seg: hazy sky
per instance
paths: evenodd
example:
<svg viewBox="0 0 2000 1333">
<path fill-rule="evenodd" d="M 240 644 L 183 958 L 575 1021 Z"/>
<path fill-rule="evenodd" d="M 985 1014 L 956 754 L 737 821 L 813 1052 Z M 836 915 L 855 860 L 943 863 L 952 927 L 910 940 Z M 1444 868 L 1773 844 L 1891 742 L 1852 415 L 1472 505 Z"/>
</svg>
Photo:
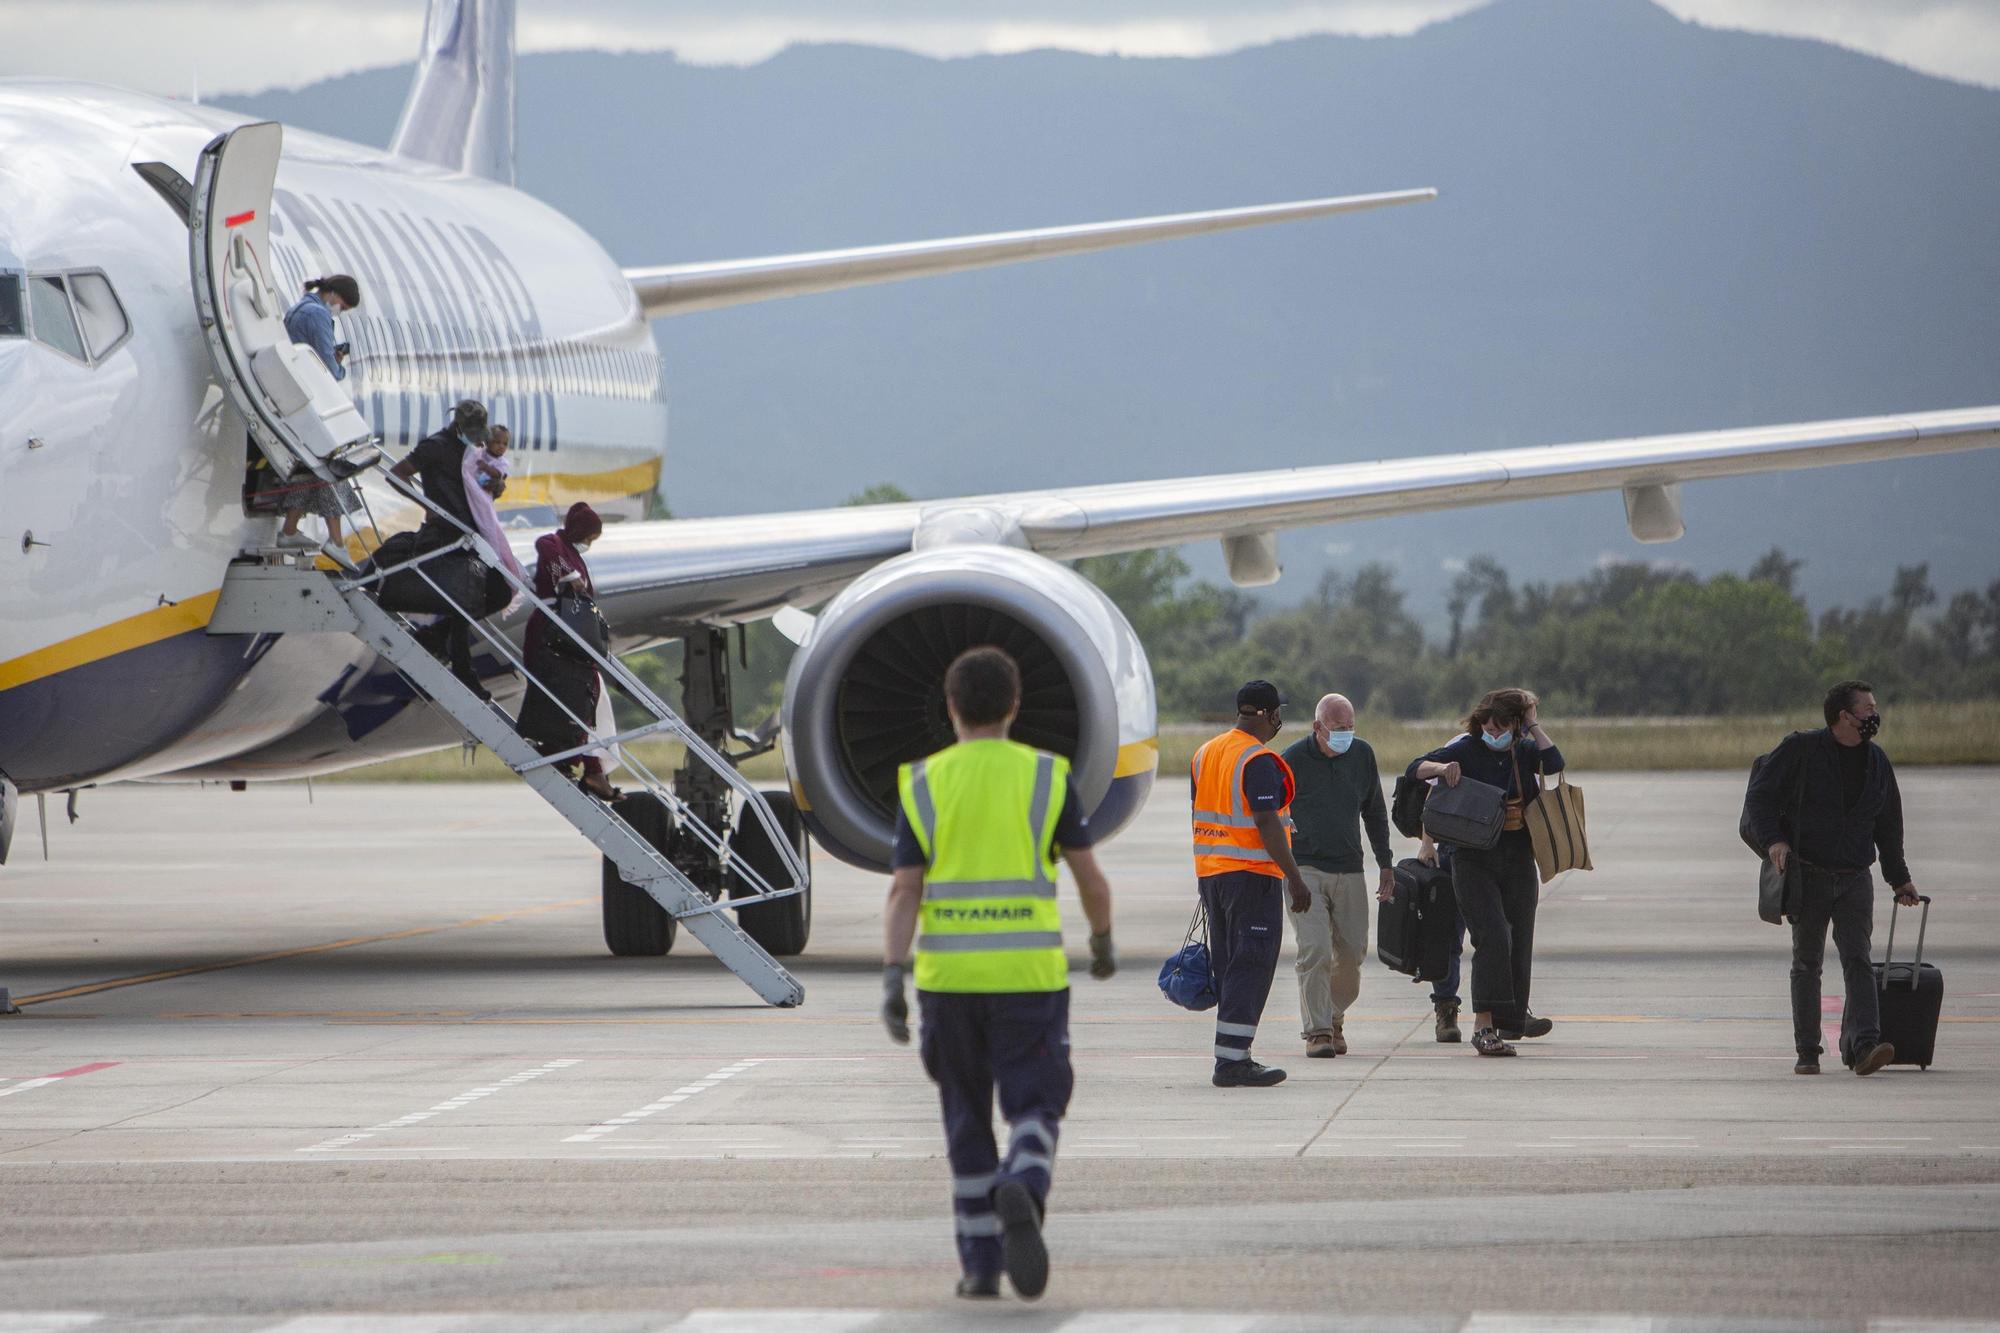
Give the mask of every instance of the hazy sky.
<svg viewBox="0 0 2000 1333">
<path fill-rule="evenodd" d="M 519 0 L 519 41 L 523 51 L 580 48 L 675 50 L 687 61 L 750 64 L 796 41 L 858 41 L 946 56 L 1052 47 L 1134 55 L 1202 55 L 1307 33 L 1403 34 L 1487 0 L 718 0 L 716 0 Z M 327 75 L 412 59 L 421 29 L 424 0 L 0 0 L 0 73 L 84 77 L 184 96 L 197 76 L 204 90 L 222 92 L 304 84 Z M 1667 10 L 1708 25 L 1815 37 L 1951 78 L 2000 87 L 2000 0 L 1661 0 Z"/>
</svg>

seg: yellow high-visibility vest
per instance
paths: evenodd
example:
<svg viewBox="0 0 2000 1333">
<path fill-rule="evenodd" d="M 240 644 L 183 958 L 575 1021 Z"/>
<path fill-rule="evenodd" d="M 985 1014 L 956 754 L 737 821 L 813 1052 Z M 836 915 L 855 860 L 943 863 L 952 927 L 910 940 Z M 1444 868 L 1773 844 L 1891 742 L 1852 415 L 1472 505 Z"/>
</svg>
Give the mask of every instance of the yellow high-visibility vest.
<svg viewBox="0 0 2000 1333">
<path fill-rule="evenodd" d="M 901 807 L 928 860 L 915 952 L 915 982 L 919 990 L 965 993 L 1049 992 L 1067 988 L 1067 967 L 1061 939 L 1054 835 L 1068 786 L 1069 764 L 1064 758 L 1007 740 L 962 742 L 898 770 Z"/>
</svg>

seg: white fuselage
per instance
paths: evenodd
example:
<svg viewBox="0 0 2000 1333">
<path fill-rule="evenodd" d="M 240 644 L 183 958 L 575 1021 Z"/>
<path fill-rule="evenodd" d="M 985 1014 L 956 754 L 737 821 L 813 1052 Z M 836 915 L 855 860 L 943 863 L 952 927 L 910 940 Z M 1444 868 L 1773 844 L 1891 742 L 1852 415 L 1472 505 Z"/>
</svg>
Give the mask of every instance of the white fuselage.
<svg viewBox="0 0 2000 1333">
<path fill-rule="evenodd" d="M 244 117 L 92 85 L 0 80 L 0 269 L 31 273 L 98 269 L 110 279 L 132 334 L 97 364 L 84 364 L 30 338 L 0 338 L 0 769 L 26 790 L 191 771 L 277 774 L 337 767 L 450 739 L 437 725 L 411 727 L 389 694 L 334 717 L 353 696 L 389 688 L 360 645 L 345 636 L 212 636 L 202 632 L 229 561 L 270 538 L 276 519 L 245 514 L 246 430 L 225 396 L 198 326 L 190 279 L 188 230 L 177 210 L 133 169 L 154 160 L 190 176 L 202 146 Z M 503 519 L 529 536 L 552 527 L 568 503 L 587 499 L 610 519 L 639 517 L 658 481 L 667 418 L 656 346 L 630 286 L 607 254 L 575 224 L 520 191 L 311 134 L 288 133 L 272 208 L 273 279 L 294 298 L 311 276 L 354 274 L 364 301 L 339 324 L 352 349 L 345 384 L 394 457 L 440 426 L 457 398 L 478 397 L 515 436 Z M 386 530 L 414 521 L 373 483 L 369 509 Z M 300 749 L 283 743 L 317 720 L 332 738 Z"/>
</svg>

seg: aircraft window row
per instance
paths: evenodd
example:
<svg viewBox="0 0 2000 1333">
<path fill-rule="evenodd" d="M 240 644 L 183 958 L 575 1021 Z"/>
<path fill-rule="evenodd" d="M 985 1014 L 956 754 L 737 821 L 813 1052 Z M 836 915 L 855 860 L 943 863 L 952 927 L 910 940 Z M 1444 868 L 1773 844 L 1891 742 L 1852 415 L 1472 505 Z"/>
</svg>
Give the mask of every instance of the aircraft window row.
<svg viewBox="0 0 2000 1333">
<path fill-rule="evenodd" d="M 0 336 L 28 336 L 66 357 L 87 364 L 100 363 L 130 335 L 130 324 L 109 281 L 100 270 L 81 270 L 55 273 L 0 273 Z"/>
</svg>

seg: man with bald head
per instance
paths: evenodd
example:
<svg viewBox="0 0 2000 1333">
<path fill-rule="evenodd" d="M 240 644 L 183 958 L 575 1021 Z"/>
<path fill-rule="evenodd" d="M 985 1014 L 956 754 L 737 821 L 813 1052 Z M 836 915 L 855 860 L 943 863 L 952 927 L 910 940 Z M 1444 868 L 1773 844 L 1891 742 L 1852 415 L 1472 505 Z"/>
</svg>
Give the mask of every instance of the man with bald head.
<svg viewBox="0 0 2000 1333">
<path fill-rule="evenodd" d="M 1355 709 L 1345 696 L 1329 693 L 1318 702 L 1311 734 L 1292 745 L 1283 756 L 1296 776 L 1297 790 L 1290 812 L 1294 823 L 1292 849 L 1311 897 L 1307 908 L 1287 912 L 1295 935 L 1302 1030 L 1309 1058 L 1329 1058 L 1348 1053 L 1343 1017 L 1358 995 L 1373 898 L 1392 889 L 1393 877 L 1386 805 L 1373 749 L 1355 734 Z M 1378 870 L 1374 895 L 1364 874 L 1361 832 L 1364 825 Z"/>
</svg>

